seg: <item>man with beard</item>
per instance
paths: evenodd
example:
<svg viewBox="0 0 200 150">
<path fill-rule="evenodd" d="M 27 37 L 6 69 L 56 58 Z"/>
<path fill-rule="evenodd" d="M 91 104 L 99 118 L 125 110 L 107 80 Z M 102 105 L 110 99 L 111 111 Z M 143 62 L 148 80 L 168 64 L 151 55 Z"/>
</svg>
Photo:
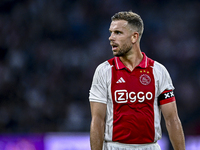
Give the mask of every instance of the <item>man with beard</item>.
<svg viewBox="0 0 200 150">
<path fill-rule="evenodd" d="M 109 41 L 112 48 L 113 54 L 115 57 L 99 65 L 96 70 L 94 75 L 89 97 L 92 117 L 90 133 L 90 142 L 92 150 L 160 150 L 160 146 L 156 143 L 162 136 L 160 123 L 161 119 L 161 112 L 162 112 L 173 148 L 176 150 L 185 150 L 185 141 L 181 123 L 178 116 L 175 98 L 173 91 L 174 89 L 169 73 L 163 65 L 147 57 L 144 52 L 141 52 L 140 45 L 140 41 L 144 28 L 142 18 L 137 14 L 130 11 L 128 12 L 119 12 L 114 15 L 109 29 L 110 33 Z"/>
</svg>

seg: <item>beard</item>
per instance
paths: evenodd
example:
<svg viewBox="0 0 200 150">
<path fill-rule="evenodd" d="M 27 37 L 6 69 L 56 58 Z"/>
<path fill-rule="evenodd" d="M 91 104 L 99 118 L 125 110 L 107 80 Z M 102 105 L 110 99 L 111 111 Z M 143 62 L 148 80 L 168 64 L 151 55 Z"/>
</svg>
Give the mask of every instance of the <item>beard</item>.
<svg viewBox="0 0 200 150">
<path fill-rule="evenodd" d="M 122 45 L 121 49 L 120 47 L 118 51 L 114 52 L 113 53 L 114 56 L 118 57 L 125 56 L 132 48 L 132 46 L 130 45 L 129 45 L 126 44 Z"/>
</svg>

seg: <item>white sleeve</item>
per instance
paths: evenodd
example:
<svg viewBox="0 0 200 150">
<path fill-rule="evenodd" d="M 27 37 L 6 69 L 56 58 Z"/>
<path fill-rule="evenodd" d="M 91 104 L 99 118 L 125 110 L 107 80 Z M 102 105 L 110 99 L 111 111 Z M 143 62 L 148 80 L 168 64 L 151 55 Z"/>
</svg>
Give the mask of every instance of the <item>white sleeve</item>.
<svg viewBox="0 0 200 150">
<path fill-rule="evenodd" d="M 94 75 L 91 87 L 89 94 L 89 101 L 98 102 L 102 103 L 107 104 L 107 96 L 108 88 L 106 82 L 107 84 L 106 79 L 106 71 L 105 66 L 106 68 L 107 64 L 105 61 L 104 63 L 100 64 L 97 68 L 94 74 Z"/>
<path fill-rule="evenodd" d="M 165 67 L 161 64 L 157 62 L 155 62 L 155 68 L 158 68 L 156 69 L 158 80 L 159 78 L 158 85 L 158 90 L 159 88 L 158 93 L 159 96 L 163 91 L 168 90 L 174 90 L 174 87 L 169 73 Z"/>
</svg>

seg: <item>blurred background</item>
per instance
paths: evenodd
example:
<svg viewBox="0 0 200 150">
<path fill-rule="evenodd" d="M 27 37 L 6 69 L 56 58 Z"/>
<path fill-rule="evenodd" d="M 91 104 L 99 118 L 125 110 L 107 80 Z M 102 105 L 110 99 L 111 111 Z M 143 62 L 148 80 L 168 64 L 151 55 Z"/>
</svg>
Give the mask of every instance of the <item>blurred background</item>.
<svg viewBox="0 0 200 150">
<path fill-rule="evenodd" d="M 144 22 L 145 28 L 141 43 L 141 49 L 151 58 L 165 65 L 171 76 L 176 89 L 175 92 L 179 114 L 184 130 L 186 137 L 198 137 L 200 134 L 200 100 L 199 96 L 200 84 L 200 51 L 199 47 L 200 39 L 200 0 L 122 0 L 52 0 L 1 0 L 0 3 L 0 131 L 2 135 L 9 135 L 38 133 L 43 135 L 50 132 L 59 133 L 89 133 L 90 123 L 91 119 L 89 101 L 88 102 L 89 91 L 95 69 L 97 65 L 108 59 L 113 57 L 110 45 L 108 40 L 109 34 L 110 19 L 116 12 L 132 10 L 140 15 Z M 163 120 L 163 133 L 167 135 Z"/>
</svg>

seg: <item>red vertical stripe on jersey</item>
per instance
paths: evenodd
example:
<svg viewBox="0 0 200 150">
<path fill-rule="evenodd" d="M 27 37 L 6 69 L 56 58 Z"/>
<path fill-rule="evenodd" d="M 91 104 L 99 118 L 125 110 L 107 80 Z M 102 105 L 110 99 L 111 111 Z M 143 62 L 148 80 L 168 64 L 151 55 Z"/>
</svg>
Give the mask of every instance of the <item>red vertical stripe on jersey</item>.
<svg viewBox="0 0 200 150">
<path fill-rule="evenodd" d="M 116 67 L 112 67 L 112 79 L 111 88 L 113 103 L 113 141 L 130 144 L 141 144 L 154 142 L 155 131 L 154 126 L 154 109 L 155 89 L 155 85 L 153 73 L 153 68 L 149 66 L 153 65 L 154 61 L 146 57 L 145 56 L 142 62 L 145 64 L 143 68 L 138 66 L 131 72 L 125 68 L 119 67 L 120 64 L 116 64 L 116 59 L 109 60 L 110 65 L 119 65 Z M 125 82 L 121 83 L 117 82 L 122 76 Z"/>
</svg>

